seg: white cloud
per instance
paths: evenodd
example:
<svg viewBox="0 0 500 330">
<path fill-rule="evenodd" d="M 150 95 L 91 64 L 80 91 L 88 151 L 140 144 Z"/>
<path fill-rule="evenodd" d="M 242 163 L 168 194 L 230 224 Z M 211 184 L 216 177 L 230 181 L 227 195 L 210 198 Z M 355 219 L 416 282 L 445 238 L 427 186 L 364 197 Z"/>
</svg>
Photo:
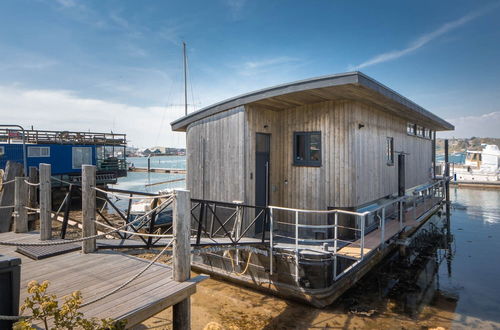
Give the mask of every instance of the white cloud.
<svg viewBox="0 0 500 330">
<path fill-rule="evenodd" d="M 241 15 L 243 7 L 245 6 L 246 2 L 246 0 L 224 0 L 224 2 L 229 8 L 233 19 L 239 19 Z"/>
<path fill-rule="evenodd" d="M 298 59 L 292 57 L 286 56 L 279 56 L 279 57 L 259 59 L 259 60 L 248 61 L 238 65 L 234 65 L 233 68 L 237 70 L 240 75 L 250 76 L 260 74 L 269 71 L 276 72 L 285 70 L 285 66 L 289 66 L 293 63 L 298 61 Z"/>
<path fill-rule="evenodd" d="M 159 106 L 141 107 L 88 98 L 82 98 L 69 91 L 59 90 L 28 90 L 10 86 L 0 86 L 0 112 L 3 123 L 19 124 L 29 129 L 33 125 L 35 129 L 59 130 L 94 131 L 125 133 L 131 145 L 146 147 L 155 143 L 166 146 L 179 147 L 185 146 L 185 138 L 184 133 L 171 132 L 169 123 L 183 115 L 183 107 L 172 107 L 168 109 Z"/>
<path fill-rule="evenodd" d="M 357 66 L 350 67 L 349 69 L 360 69 L 381 63 L 397 59 L 401 57 L 412 53 L 421 48 L 435 39 L 451 31 L 456 29 L 481 16 L 488 13 L 493 9 L 498 6 L 498 2 L 492 6 L 488 6 L 476 11 L 470 13 L 456 20 L 444 24 L 436 30 L 421 36 L 408 45 L 406 48 L 387 52 L 377 55 Z"/>
<path fill-rule="evenodd" d="M 439 133 L 439 137 L 470 137 L 474 136 L 479 137 L 489 137 L 500 138 L 500 111 L 493 112 L 474 116 L 466 116 L 448 119 L 445 119 L 455 126 L 455 130 L 450 132 L 445 132 Z"/>
</svg>

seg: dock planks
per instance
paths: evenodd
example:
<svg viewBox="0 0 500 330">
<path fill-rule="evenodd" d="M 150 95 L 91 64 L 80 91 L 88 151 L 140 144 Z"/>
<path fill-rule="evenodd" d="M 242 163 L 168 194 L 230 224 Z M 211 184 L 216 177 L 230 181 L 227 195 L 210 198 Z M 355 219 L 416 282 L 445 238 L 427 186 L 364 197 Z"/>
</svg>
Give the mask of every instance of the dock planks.
<svg viewBox="0 0 500 330">
<path fill-rule="evenodd" d="M 136 274 L 148 264 L 149 260 L 142 259 L 114 251 L 101 251 L 89 254 L 83 254 L 78 251 L 41 260 L 33 260 L 15 251 L 17 247 L 9 246 L 0 246 L 0 254 L 21 258 L 21 304 L 27 295 L 26 288 L 28 283 L 32 280 L 42 281 L 46 280 L 50 281 L 49 292 L 57 295 L 61 299 L 76 290 L 80 290 L 85 302 L 111 291 Z M 156 263 L 137 279 L 118 292 L 106 298 L 81 309 L 85 317 L 110 318 L 117 320 L 127 320 L 127 327 L 137 324 L 166 308 L 180 302 L 195 293 L 197 278 L 184 282 L 177 282 L 172 279 L 172 270 L 170 266 Z M 0 241 L 25 242 L 39 242 L 39 233 L 32 232 L 22 234 L 8 233 L 0 233 Z"/>
</svg>

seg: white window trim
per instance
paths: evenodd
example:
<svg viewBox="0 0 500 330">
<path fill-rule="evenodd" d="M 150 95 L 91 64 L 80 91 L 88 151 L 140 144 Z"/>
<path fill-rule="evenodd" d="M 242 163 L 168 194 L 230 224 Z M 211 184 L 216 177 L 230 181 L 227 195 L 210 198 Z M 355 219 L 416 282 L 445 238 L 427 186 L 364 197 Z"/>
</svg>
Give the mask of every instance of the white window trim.
<svg viewBox="0 0 500 330">
<path fill-rule="evenodd" d="M 32 158 L 46 158 L 50 157 L 50 147 L 46 146 L 28 146 L 27 149 L 27 157 Z M 30 154 L 30 151 L 35 149 L 39 149 L 40 151 L 40 155 L 36 155 Z M 42 150 L 47 150 L 47 155 L 42 155 L 41 149 Z"/>
</svg>

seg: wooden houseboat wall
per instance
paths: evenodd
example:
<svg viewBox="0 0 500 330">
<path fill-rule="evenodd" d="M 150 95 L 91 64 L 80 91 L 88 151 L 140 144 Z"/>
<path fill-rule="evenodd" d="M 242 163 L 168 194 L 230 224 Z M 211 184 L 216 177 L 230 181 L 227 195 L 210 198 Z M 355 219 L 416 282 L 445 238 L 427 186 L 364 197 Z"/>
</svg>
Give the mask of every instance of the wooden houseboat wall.
<svg viewBox="0 0 500 330">
<path fill-rule="evenodd" d="M 397 94 L 398 102 L 384 95 L 385 90 L 380 90 L 379 85 L 373 86 L 372 80 L 360 73 L 345 74 L 368 80 L 364 83 L 375 90 L 353 84 L 343 84 L 325 89 L 308 90 L 271 97 L 267 97 L 221 110 L 219 104 L 211 108 L 212 114 L 206 114 L 184 126 L 187 133 L 187 187 L 192 193 L 193 198 L 227 202 L 240 201 L 246 204 L 262 206 L 273 205 L 294 208 L 324 210 L 331 208 L 355 209 L 384 197 L 398 193 L 398 174 L 397 153 L 404 153 L 406 157 L 405 186 L 409 188 L 430 182 L 432 178 L 432 141 L 429 136 L 425 138 L 407 134 L 407 123 L 411 122 L 431 130 L 449 129 L 446 122 L 440 123 L 411 111 L 405 102 L 412 103 Z M 299 166 L 294 163 L 293 146 L 294 132 L 321 132 L 321 166 Z M 267 203 L 257 200 L 256 181 L 259 171 L 256 167 L 256 143 L 258 134 L 266 134 L 270 140 L 268 197 Z M 387 137 L 393 138 L 393 164 L 387 165 Z M 324 224 L 326 217 L 315 215 L 307 217 L 307 224 Z"/>
</svg>

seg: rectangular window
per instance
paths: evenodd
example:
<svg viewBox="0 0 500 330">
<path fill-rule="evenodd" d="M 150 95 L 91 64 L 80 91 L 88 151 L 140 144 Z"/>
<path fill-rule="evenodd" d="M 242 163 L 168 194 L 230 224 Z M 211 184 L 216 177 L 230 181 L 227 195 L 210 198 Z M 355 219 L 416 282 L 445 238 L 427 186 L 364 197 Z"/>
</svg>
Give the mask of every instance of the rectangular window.
<svg viewBox="0 0 500 330">
<path fill-rule="evenodd" d="M 431 139 L 433 138 L 433 132 L 430 128 L 428 131 L 428 138 Z"/>
<path fill-rule="evenodd" d="M 294 135 L 293 147 L 294 153 L 293 152 L 294 157 L 293 161 L 294 165 L 315 166 L 321 166 L 321 132 L 295 132 Z"/>
<path fill-rule="evenodd" d="M 3 156 L 5 153 L 5 147 L 4 146 L 0 146 L 0 156 Z"/>
<path fill-rule="evenodd" d="M 386 155 L 387 165 L 394 165 L 394 141 L 393 137 L 387 137 L 386 142 Z"/>
<path fill-rule="evenodd" d="M 72 168 L 75 169 L 81 169 L 82 165 L 92 165 L 92 148 L 90 147 L 73 147 L 72 150 Z"/>
<path fill-rule="evenodd" d="M 411 135 L 415 135 L 416 131 L 415 133 L 416 125 L 412 123 L 407 123 L 407 134 Z"/>
<path fill-rule="evenodd" d="M 422 137 L 424 136 L 424 131 L 422 130 L 424 130 L 422 126 L 417 126 L 416 133 L 416 135 Z"/>
<path fill-rule="evenodd" d="M 50 157 L 50 147 L 41 147 L 29 146 L 27 149 L 27 156 L 30 157 Z"/>
</svg>

